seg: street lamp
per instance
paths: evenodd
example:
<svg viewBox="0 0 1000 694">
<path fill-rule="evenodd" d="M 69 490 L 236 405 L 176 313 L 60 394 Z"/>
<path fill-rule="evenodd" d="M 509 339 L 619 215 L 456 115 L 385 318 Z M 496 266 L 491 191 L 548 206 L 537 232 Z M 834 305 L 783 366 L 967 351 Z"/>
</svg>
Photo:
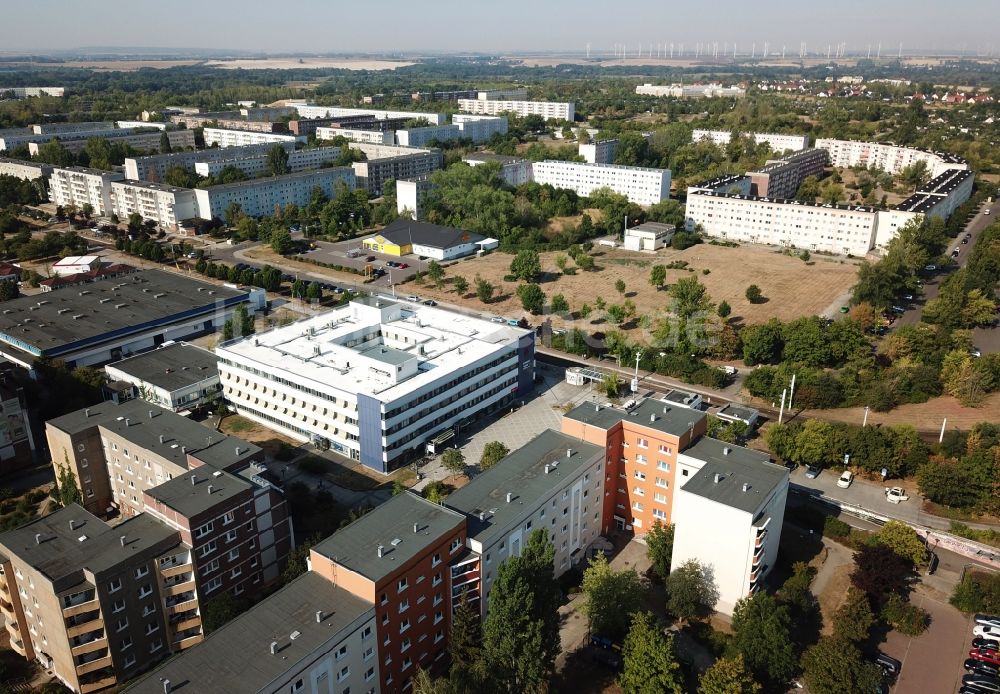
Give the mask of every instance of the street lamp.
<svg viewBox="0 0 1000 694">
<path fill-rule="evenodd" d="M 642 352 L 636 352 L 636 360 L 635 375 L 632 381 L 631 386 L 631 392 L 636 393 L 638 392 L 638 373 L 640 361 L 642 356 Z"/>
</svg>

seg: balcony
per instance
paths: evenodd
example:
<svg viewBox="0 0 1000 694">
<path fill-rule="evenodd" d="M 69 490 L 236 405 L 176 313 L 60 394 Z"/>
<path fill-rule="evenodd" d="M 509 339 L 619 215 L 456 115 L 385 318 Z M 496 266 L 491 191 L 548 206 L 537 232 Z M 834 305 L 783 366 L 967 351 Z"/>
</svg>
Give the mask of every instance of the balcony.
<svg viewBox="0 0 1000 694">
<path fill-rule="evenodd" d="M 71 638 L 104 628 L 104 623 L 98 612 L 93 618 L 70 626 L 66 629 L 67 636 Z"/>
<path fill-rule="evenodd" d="M 23 657 L 28 658 L 27 653 L 23 643 L 20 639 L 13 636 L 11 636 L 10 641 L 10 645 L 12 650 L 13 650 Z M 10 625 L 8 623 L 8 630 L 10 629 Z"/>
<path fill-rule="evenodd" d="M 167 609 L 167 615 L 170 616 L 198 608 L 198 601 L 192 595 L 189 599 L 172 604 L 168 604 Z"/>
<path fill-rule="evenodd" d="M 203 640 L 204 636 L 201 633 L 181 639 L 181 640 L 172 642 L 171 648 L 176 651 L 185 649 L 198 644 Z"/>
<path fill-rule="evenodd" d="M 75 657 L 94 652 L 99 650 L 108 646 L 107 638 L 102 634 L 97 638 L 71 647 L 71 654 Z"/>
<path fill-rule="evenodd" d="M 755 547 L 758 548 L 762 547 L 769 532 L 767 529 L 764 529 L 758 533 L 756 538 Z"/>
<path fill-rule="evenodd" d="M 78 615 L 85 612 L 100 609 L 99 601 L 95 598 L 91 598 L 90 600 L 83 602 L 79 602 L 63 609 L 63 617 L 67 618 Z"/>
<path fill-rule="evenodd" d="M 168 567 L 161 567 L 161 574 L 165 579 L 174 577 L 176 576 L 193 570 L 193 565 L 189 563 L 185 563 L 183 564 L 175 564 Z"/>
<path fill-rule="evenodd" d="M 117 678 L 112 674 L 100 679 L 88 682 L 80 682 L 79 687 L 81 694 L 86 694 L 113 686 L 117 683 Z"/>
<path fill-rule="evenodd" d="M 5 597 L 0 596 L 0 610 L 3 614 L 12 618 L 14 617 L 14 608 L 12 604 L 9 600 L 4 598 Z"/>
<path fill-rule="evenodd" d="M 202 623 L 201 620 L 200 615 L 195 614 L 195 615 L 185 617 L 175 622 L 171 622 L 171 626 L 175 631 L 175 633 L 179 633 L 189 629 L 201 628 Z"/>
<path fill-rule="evenodd" d="M 109 654 L 105 654 L 104 656 L 84 662 L 76 666 L 76 672 L 78 677 L 91 673 L 106 667 L 112 667 L 113 663 Z"/>
<path fill-rule="evenodd" d="M 182 583 L 178 583 L 168 586 L 163 589 L 163 593 L 165 597 L 170 597 L 177 596 L 189 591 L 193 591 L 195 588 L 195 584 L 194 580 L 189 578 L 188 580 Z"/>
</svg>

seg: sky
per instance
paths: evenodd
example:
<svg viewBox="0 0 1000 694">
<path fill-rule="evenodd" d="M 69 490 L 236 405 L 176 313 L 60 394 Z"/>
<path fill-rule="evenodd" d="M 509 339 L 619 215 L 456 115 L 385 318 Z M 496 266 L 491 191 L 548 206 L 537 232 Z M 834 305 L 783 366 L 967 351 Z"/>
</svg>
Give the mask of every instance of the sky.
<svg viewBox="0 0 1000 694">
<path fill-rule="evenodd" d="M 774 51 L 786 44 L 789 53 L 798 52 L 801 41 L 825 54 L 827 45 L 846 41 L 849 50 L 863 50 L 882 41 L 883 54 L 909 48 L 982 50 L 1000 53 L 1000 3 L 996 0 L 768 0 L 759 3 L 748 0 L 619 0 L 612 2 L 553 0 L 376 0 L 370 3 L 347 0 L 300 0 L 286 4 L 263 0 L 133 0 L 124 4 L 107 0 L 13 0 L 6 2 L 0 27 L 0 52 L 42 52 L 96 46 L 241 49 L 255 52 L 362 53 L 440 52 L 585 51 L 611 53 L 615 44 L 626 43 L 632 53 L 639 45 L 674 44 L 719 43 L 719 51 L 735 42 L 740 52 L 767 40 Z"/>
</svg>

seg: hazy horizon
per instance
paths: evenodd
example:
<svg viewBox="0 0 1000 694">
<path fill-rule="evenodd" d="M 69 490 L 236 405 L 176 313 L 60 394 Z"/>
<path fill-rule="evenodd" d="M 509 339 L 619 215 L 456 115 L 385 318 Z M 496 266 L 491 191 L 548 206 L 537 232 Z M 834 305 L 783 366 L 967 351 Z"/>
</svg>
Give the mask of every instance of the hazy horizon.
<svg viewBox="0 0 1000 694">
<path fill-rule="evenodd" d="M 801 0 L 773 0 L 768 5 L 720 0 L 709 7 L 690 4 L 666 9 L 652 0 L 633 0 L 622 13 L 609 13 L 606 5 L 596 5 L 592 11 L 566 0 L 552 0 L 542 3 L 511 0 L 499 6 L 441 0 L 432 6 L 388 0 L 375 5 L 342 7 L 308 0 L 293 5 L 294 12 L 282 13 L 280 7 L 251 0 L 205 3 L 183 0 L 165 3 L 140 0 L 103 12 L 90 3 L 68 3 L 63 0 L 37 0 L 5 8 L 5 22 L 0 31 L 0 50 L 7 52 L 59 52 L 96 47 L 115 49 L 148 46 L 165 50 L 206 50 L 281 53 L 366 53 L 463 52 L 586 51 L 589 43 L 591 54 L 611 54 L 616 45 L 626 44 L 630 56 L 642 48 L 683 44 L 689 53 L 698 44 L 718 43 L 719 54 L 736 43 L 740 53 L 749 53 L 754 42 L 759 52 L 767 41 L 772 52 L 786 47 L 789 55 L 796 55 L 803 41 L 811 52 L 825 52 L 828 46 L 843 42 L 855 53 L 882 44 L 883 56 L 914 49 L 992 53 L 1000 47 L 996 37 L 1000 5 L 976 0 L 955 0 L 948 4 L 916 4 L 903 0 L 847 0 L 822 6 L 804 6 Z"/>
</svg>

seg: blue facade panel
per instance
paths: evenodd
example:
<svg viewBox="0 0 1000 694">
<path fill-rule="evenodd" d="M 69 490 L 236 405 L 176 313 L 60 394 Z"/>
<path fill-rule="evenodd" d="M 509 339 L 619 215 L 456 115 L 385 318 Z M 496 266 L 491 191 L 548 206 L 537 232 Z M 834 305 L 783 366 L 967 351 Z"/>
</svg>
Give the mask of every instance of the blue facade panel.
<svg viewBox="0 0 1000 694">
<path fill-rule="evenodd" d="M 358 412 L 360 459 L 362 464 L 381 473 L 386 473 L 385 464 L 383 460 L 381 402 L 367 394 L 357 393 Z"/>
<path fill-rule="evenodd" d="M 523 396 L 532 391 L 534 387 L 534 382 L 535 336 L 534 332 L 530 332 L 520 338 L 518 344 L 518 395 Z"/>
</svg>

